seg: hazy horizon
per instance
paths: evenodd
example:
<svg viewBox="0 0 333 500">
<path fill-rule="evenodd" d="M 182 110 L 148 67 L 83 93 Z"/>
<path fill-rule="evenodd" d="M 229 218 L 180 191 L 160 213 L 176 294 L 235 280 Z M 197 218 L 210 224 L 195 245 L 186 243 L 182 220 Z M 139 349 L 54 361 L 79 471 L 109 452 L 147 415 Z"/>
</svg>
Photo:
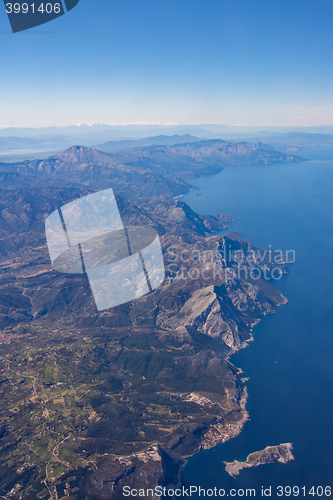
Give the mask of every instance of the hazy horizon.
<svg viewBox="0 0 333 500">
<path fill-rule="evenodd" d="M 333 34 L 331 24 L 333 5 L 329 0 L 281 1 L 277 2 L 236 0 L 232 2 L 213 0 L 208 4 L 202 0 L 160 2 L 124 0 L 94 2 L 82 0 L 69 13 L 45 25 L 19 33 L 12 34 L 4 7 L 0 9 L 1 68 L 0 127 L 27 127 L 68 126 L 77 123 L 157 123 L 200 124 L 222 123 L 228 126 L 316 126 L 333 125 L 332 66 L 329 62 L 332 54 Z"/>
</svg>

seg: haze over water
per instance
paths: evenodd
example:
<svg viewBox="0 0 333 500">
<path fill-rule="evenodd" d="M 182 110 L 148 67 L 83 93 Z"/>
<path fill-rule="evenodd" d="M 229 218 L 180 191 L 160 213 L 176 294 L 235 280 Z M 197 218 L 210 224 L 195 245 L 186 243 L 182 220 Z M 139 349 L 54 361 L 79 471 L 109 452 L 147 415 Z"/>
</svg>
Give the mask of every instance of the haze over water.
<svg viewBox="0 0 333 500">
<path fill-rule="evenodd" d="M 191 183 L 203 189 L 192 191 L 184 198 L 194 211 L 204 214 L 227 213 L 235 219 L 228 230 L 237 231 L 254 245 L 264 249 L 295 250 L 297 262 L 289 266 L 290 274 L 273 283 L 290 302 L 278 308 L 276 314 L 264 318 L 254 329 L 254 342 L 231 358 L 231 362 L 242 369 L 250 379 L 247 384 L 249 395 L 247 408 L 251 417 L 239 436 L 210 450 L 201 452 L 189 460 L 184 472 L 184 480 L 187 485 L 196 485 L 205 488 L 255 488 L 260 497 L 261 486 L 272 487 L 272 498 L 276 498 L 276 486 L 306 487 L 306 498 L 318 498 L 307 493 L 312 486 L 333 486 L 333 309 L 332 304 L 333 264 L 333 149 L 324 148 L 303 151 L 299 155 L 310 160 L 302 163 L 230 167 L 215 175 L 198 179 Z M 249 453 L 285 442 L 293 442 L 295 461 L 287 464 L 270 464 L 242 471 L 236 480 L 225 473 L 223 461 L 244 460 Z"/>
</svg>

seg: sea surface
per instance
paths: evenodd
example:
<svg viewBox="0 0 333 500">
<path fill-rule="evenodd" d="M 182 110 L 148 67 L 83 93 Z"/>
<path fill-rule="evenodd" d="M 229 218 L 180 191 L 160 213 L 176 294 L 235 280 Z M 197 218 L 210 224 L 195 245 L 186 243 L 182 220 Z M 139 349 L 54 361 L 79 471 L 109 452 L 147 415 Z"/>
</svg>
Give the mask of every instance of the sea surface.
<svg viewBox="0 0 333 500">
<path fill-rule="evenodd" d="M 333 488 L 333 181 L 333 148 L 305 150 L 299 155 L 309 160 L 299 163 L 282 163 L 270 165 L 228 167 L 218 174 L 201 178 L 192 182 L 197 188 L 181 199 L 201 214 L 227 213 L 235 219 L 228 230 L 235 230 L 257 247 L 264 249 L 294 250 L 296 258 L 294 265 L 289 265 L 290 273 L 274 283 L 290 303 L 278 308 L 276 314 L 265 317 L 254 329 L 254 341 L 245 349 L 232 356 L 231 362 L 242 369 L 249 380 L 247 384 L 249 395 L 247 408 L 251 417 L 239 436 L 210 450 L 200 452 L 189 460 L 183 475 L 184 484 L 208 489 L 223 488 L 230 497 L 230 489 L 241 490 L 234 498 L 246 497 L 245 489 L 256 488 L 256 498 L 261 496 L 261 488 L 272 488 L 271 498 L 286 498 L 289 492 L 288 488 L 278 497 L 276 487 L 300 487 L 299 495 L 291 493 L 291 497 L 314 498 L 330 496 L 328 486 Z M 287 464 L 271 464 L 245 470 L 235 479 L 225 473 L 223 461 L 244 460 L 249 453 L 286 442 L 293 442 L 295 461 Z M 203 498 L 203 494 L 192 494 L 192 498 Z"/>
</svg>

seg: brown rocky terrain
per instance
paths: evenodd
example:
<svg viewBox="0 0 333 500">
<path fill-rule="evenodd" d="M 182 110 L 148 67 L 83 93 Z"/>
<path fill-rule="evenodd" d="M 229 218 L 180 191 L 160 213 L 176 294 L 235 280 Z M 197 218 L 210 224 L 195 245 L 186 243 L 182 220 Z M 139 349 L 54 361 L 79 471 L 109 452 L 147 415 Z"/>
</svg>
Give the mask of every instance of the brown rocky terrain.
<svg viewBox="0 0 333 500">
<path fill-rule="evenodd" d="M 0 483 L 0 494 L 5 498 L 28 500 L 42 499 L 83 500 L 122 498 L 122 486 L 134 484 L 139 488 L 179 484 L 181 469 L 186 458 L 202 448 L 209 448 L 238 434 L 247 419 L 245 382 L 240 373 L 229 361 L 231 355 L 252 340 L 252 328 L 262 316 L 272 313 L 287 300 L 268 282 L 274 269 L 286 274 L 287 257 L 261 252 L 235 232 L 218 235 L 232 220 L 228 215 L 208 216 L 196 214 L 183 202 L 161 194 L 151 196 L 156 177 L 140 178 L 140 197 L 130 198 L 135 186 L 128 181 L 121 184 L 120 166 L 114 166 L 118 177 L 110 177 L 107 187 L 119 178 L 117 200 L 124 225 L 150 225 L 160 234 L 167 277 L 155 291 L 134 301 L 100 312 L 96 310 L 86 275 L 63 275 L 51 269 L 44 231 L 44 219 L 54 210 L 65 203 L 95 190 L 103 175 L 96 181 L 95 170 L 111 169 L 108 159 L 98 154 L 100 165 L 93 166 L 88 162 L 95 162 L 95 152 L 73 149 L 42 163 L 31 162 L 4 168 L 0 212 L 0 326 L 4 341 L 0 358 L 0 390 L 3 403 L 0 415 L 0 461 L 3 473 Z M 167 191 L 171 181 L 159 174 L 160 181 Z"/>
</svg>

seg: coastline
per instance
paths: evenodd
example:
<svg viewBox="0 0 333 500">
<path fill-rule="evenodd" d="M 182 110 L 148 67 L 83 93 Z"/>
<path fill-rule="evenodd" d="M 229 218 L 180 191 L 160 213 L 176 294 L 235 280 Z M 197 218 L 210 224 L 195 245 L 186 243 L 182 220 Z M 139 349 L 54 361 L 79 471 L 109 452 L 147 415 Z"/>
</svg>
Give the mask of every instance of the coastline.
<svg viewBox="0 0 333 500">
<path fill-rule="evenodd" d="M 247 421 L 250 421 L 250 415 L 247 409 L 248 393 L 248 387 L 244 384 L 243 389 L 238 400 L 240 408 L 240 419 L 234 423 L 223 423 L 219 422 L 211 425 L 210 429 L 206 434 L 199 448 L 193 453 L 184 457 L 185 462 L 182 467 L 182 471 L 186 467 L 188 462 L 187 459 L 197 455 L 202 450 L 210 450 L 220 444 L 222 444 L 240 435 Z M 248 348 L 248 343 L 256 341 L 251 332 L 253 332 L 255 326 L 261 322 L 261 318 L 256 318 L 250 326 L 249 330 L 250 337 L 246 341 L 241 343 L 239 349 L 235 349 L 226 356 L 226 359 L 230 362 L 231 357 L 242 349 Z M 237 372 L 237 376 L 242 383 L 245 383 L 250 377 L 238 377 L 243 373 L 242 368 L 233 365 Z M 288 304 L 288 299 L 281 294 L 283 300 L 280 303 L 276 304 L 277 307 Z M 177 197 L 176 199 L 185 197 L 190 191 L 203 189 L 199 187 L 192 188 L 185 194 Z M 196 176 L 195 179 L 200 178 L 204 176 Z M 302 159 L 302 161 L 307 161 L 306 159 Z M 225 169 L 223 167 L 220 172 Z M 287 263 L 294 263 L 292 262 L 284 262 Z"/>
<path fill-rule="evenodd" d="M 202 449 L 207 450 L 212 448 L 221 443 L 225 443 L 227 441 L 236 437 L 241 433 L 243 428 L 245 424 L 249 419 L 249 414 L 246 408 L 248 393 L 246 385 L 243 390 L 239 401 L 241 418 L 238 422 L 227 424 L 222 424 L 220 423 L 214 424 L 205 436 L 205 438 L 202 444 Z M 220 438 L 216 438 L 216 432 L 220 434 Z"/>
</svg>

